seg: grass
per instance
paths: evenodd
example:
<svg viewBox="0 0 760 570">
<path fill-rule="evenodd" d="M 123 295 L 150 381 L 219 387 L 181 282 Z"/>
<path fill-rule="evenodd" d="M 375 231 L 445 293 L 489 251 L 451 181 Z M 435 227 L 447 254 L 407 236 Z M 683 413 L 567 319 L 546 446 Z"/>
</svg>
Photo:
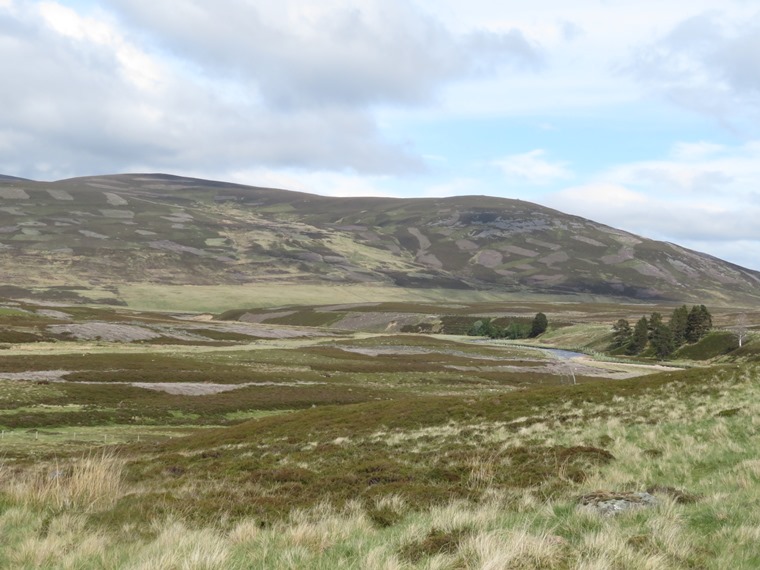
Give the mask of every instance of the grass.
<svg viewBox="0 0 760 570">
<path fill-rule="evenodd" d="M 468 394 L 485 389 L 494 390 L 511 389 L 510 385 L 540 383 L 554 377 L 544 374 L 541 363 L 523 360 L 531 354 L 521 350 L 484 347 L 425 336 L 373 336 L 364 338 L 360 336 L 352 340 L 332 339 L 324 346 L 295 346 L 291 348 L 267 348 L 267 344 L 258 345 L 255 350 L 203 349 L 174 347 L 171 352 L 162 352 L 156 347 L 143 347 L 136 353 L 136 347 L 102 346 L 98 351 L 73 352 L 85 344 L 69 343 L 69 351 L 48 354 L 14 353 L 0 360 L 0 372 L 12 375 L 52 372 L 67 382 L 0 380 L 0 426 L 7 430 L 39 427 L 156 424 L 164 422 L 168 425 L 191 422 L 199 425 L 226 424 L 251 414 L 269 411 L 402 398 L 410 394 Z M 138 383 L 161 384 L 189 384 L 202 389 L 207 384 L 240 385 L 234 391 L 202 396 L 174 395 L 134 385 Z M 490 372 L 500 365 L 528 366 L 532 372 L 516 373 Z M 464 373 L 462 367 L 473 370 Z"/>
<path fill-rule="evenodd" d="M 119 295 L 130 308 L 138 310 L 163 311 L 187 311 L 221 313 L 235 307 L 263 308 L 290 305 L 329 305 L 340 299 L 340 303 L 365 303 L 388 302 L 444 304 L 454 302 L 474 303 L 481 302 L 496 304 L 514 300 L 521 303 L 531 298 L 531 294 L 430 288 L 408 288 L 393 286 L 355 284 L 338 286 L 328 283 L 311 283 L 274 282 L 270 283 L 255 283 L 238 286 L 165 285 L 136 283 L 119 285 Z M 566 301 L 575 297 L 557 295 L 557 301 Z M 547 295 L 534 295 L 535 299 L 547 302 Z"/>
<path fill-rule="evenodd" d="M 676 353 L 674 357 L 700 361 L 709 360 L 730 353 L 738 348 L 738 340 L 735 334 L 725 331 L 715 331 L 707 335 L 698 342 L 693 344 L 687 345 L 681 348 Z"/>
<path fill-rule="evenodd" d="M 507 401 L 500 403 L 502 420 L 488 417 L 449 421 L 426 420 L 417 428 L 388 426 L 384 434 L 369 430 L 345 437 L 342 469 L 388 491 L 355 494 L 338 503 L 324 494 L 310 506 L 293 505 L 276 518 L 234 514 L 234 509 L 208 519 L 196 519 L 185 501 L 198 492 L 217 502 L 240 486 L 232 477 L 194 480 L 194 475 L 227 460 L 225 448 L 177 438 L 159 449 L 159 461 L 173 456 L 172 470 L 163 475 L 176 483 L 162 488 L 144 477 L 135 478 L 132 450 L 123 449 L 118 456 L 91 454 L 60 466 L 62 481 L 30 475 L 41 471 L 2 470 L 3 490 L 0 500 L 0 528 L 5 538 L 0 560 L 6 567 L 95 568 L 147 567 L 223 568 L 335 568 L 360 566 L 370 568 L 755 568 L 760 560 L 754 545 L 760 534 L 760 515 L 747 506 L 756 503 L 760 472 L 755 418 L 760 417 L 760 371 L 753 366 L 698 373 L 691 371 L 666 375 L 639 391 L 617 384 L 581 393 L 576 401 L 560 398 L 552 405 L 535 402 L 534 421 L 506 421 Z M 419 446 L 440 450 L 466 446 L 475 442 L 462 481 L 472 496 L 442 496 L 427 505 L 402 494 L 394 482 L 411 472 L 408 463 L 388 460 L 402 448 L 419 460 Z M 308 460 L 295 432 L 286 438 L 292 454 L 288 462 L 275 461 L 267 478 L 249 470 L 251 489 L 272 500 L 277 484 L 292 493 L 314 478 L 327 490 L 342 482 L 318 477 L 319 462 L 334 452 L 324 445 L 334 434 L 318 430 L 309 436 L 313 450 Z M 648 489 L 655 493 L 659 506 L 607 518 L 578 505 L 578 497 L 596 490 L 621 492 Z M 272 444 L 283 436 L 274 428 L 288 417 L 258 419 L 248 442 Z M 578 476 L 556 450 L 588 450 Z M 387 465 L 355 454 L 372 443 L 385 451 Z M 552 450 L 558 462 L 541 463 L 538 450 Z M 135 510 L 140 494 L 156 507 L 151 511 Z M 530 476 L 516 481 L 513 473 L 528 465 Z M 230 452 L 243 457 L 247 450 L 238 442 Z M 445 485 L 448 472 L 438 472 L 436 486 Z M 742 411 L 726 417 L 720 411 L 737 408 Z M 545 467 L 553 480 L 547 485 Z"/>
<path fill-rule="evenodd" d="M 691 372 L 654 379 L 537 390 L 463 401 L 458 398 L 430 398 L 317 409 L 257 420 L 219 431 L 211 430 L 188 439 L 171 441 L 159 455 L 132 464 L 132 478 L 179 491 L 189 485 L 196 490 L 182 503 L 202 517 L 213 516 L 214 508 L 229 509 L 228 514 L 259 516 L 269 520 L 297 507 L 306 508 L 328 499 L 339 505 L 353 498 L 371 499 L 394 493 L 419 506 L 432 505 L 456 497 L 472 500 L 482 497 L 483 489 L 532 489 L 531 494 L 545 499 L 587 478 L 591 470 L 611 460 L 609 453 L 595 439 L 568 444 L 539 437 L 547 425 L 566 426 L 585 417 L 630 418 L 633 422 L 650 420 L 605 407 L 614 399 L 642 393 L 654 400 L 678 379 L 701 378 Z M 234 482 L 235 493 L 209 501 L 198 493 L 196 474 Z M 504 439 L 513 434 L 534 434 L 539 440 L 516 438 L 513 445 L 504 450 Z M 130 516 L 144 516 L 147 505 L 132 502 Z M 704 384 L 682 388 L 683 394 L 704 392 Z M 575 415 L 572 403 L 590 411 Z M 208 462 L 198 461 L 205 453 L 210 453 Z M 165 479 L 168 472 L 182 475 Z"/>
<path fill-rule="evenodd" d="M 266 319 L 263 321 L 269 324 L 292 325 L 297 326 L 320 327 L 326 327 L 335 323 L 343 317 L 345 313 L 335 312 L 318 312 L 311 309 L 301 309 L 287 316 L 276 318 Z"/>
<path fill-rule="evenodd" d="M 760 517 L 751 506 L 758 502 L 760 373 L 753 342 L 729 356 L 734 362 L 613 381 L 578 376 L 578 385 L 565 385 L 556 360 L 529 349 L 475 342 L 471 338 L 405 334 L 357 334 L 263 341 L 243 346 L 161 346 L 74 342 L 11 347 L 0 359 L 0 374 L 59 372 L 67 381 L 0 379 L 0 567 L 17 568 L 612 568 L 756 568 L 760 562 L 753 546 L 760 537 Z M 587 495 L 619 496 L 645 490 L 656 495 L 657 506 L 607 518 L 580 504 Z M 603 338 L 608 329 L 585 316 L 546 335 L 547 344 Z M 227 384 L 236 390 L 197 396 L 148 390 L 131 384 L 146 381 L 177 388 L 179 381 L 200 386 Z M 536 306 L 526 303 L 522 309 L 485 304 L 476 307 L 493 316 L 535 313 Z M 434 310 L 430 305 L 400 303 L 361 308 L 385 313 Z M 292 314 L 315 325 L 329 320 L 318 309 L 292 307 Z M 166 322 L 165 316 L 112 311 L 114 319 Z M 73 319 L 110 319 L 101 311 L 82 308 Z M 448 302 L 446 310 L 465 318 L 475 307 Z M 699 350 L 702 355 L 721 343 L 719 333 Z"/>
<path fill-rule="evenodd" d="M 121 384 L 67 384 L 61 384 L 60 392 L 43 397 L 32 405 L 5 409 L 0 416 L 0 426 L 4 429 L 26 429 L 42 427 L 117 425 L 184 425 L 191 417 L 196 425 L 216 425 L 234 422 L 228 414 L 259 412 L 353 403 L 404 396 L 402 390 L 392 395 L 377 389 L 326 384 L 312 385 L 271 385 L 243 387 L 232 391 L 202 396 L 175 395 Z"/>
</svg>

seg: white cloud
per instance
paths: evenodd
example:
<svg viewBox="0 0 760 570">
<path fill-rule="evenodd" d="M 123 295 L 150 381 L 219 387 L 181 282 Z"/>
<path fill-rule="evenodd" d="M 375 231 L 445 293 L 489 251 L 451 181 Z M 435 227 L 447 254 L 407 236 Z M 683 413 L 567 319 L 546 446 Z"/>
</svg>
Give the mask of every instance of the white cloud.
<svg viewBox="0 0 760 570">
<path fill-rule="evenodd" d="M 123 19 L 150 34 L 162 48 L 191 61 L 212 76 L 233 74 L 245 80 L 274 108 L 320 107 L 334 105 L 363 107 L 379 103 L 414 104 L 430 101 L 445 83 L 498 67 L 535 67 L 541 64 L 540 51 L 517 29 L 495 32 L 475 29 L 459 34 L 453 33 L 429 13 L 423 12 L 406 0 L 337 0 L 316 4 L 308 0 L 281 0 L 277 3 L 248 3 L 241 0 L 221 0 L 211 3 L 194 0 L 170 5 L 149 0 L 111 0 L 108 4 L 118 10 Z"/>
<path fill-rule="evenodd" d="M 536 68 L 542 61 L 540 50 L 517 29 L 494 32 L 476 28 L 456 33 L 406 0 L 370 0 L 361 4 L 348 0 L 315 3 L 304 0 L 259 3 L 231 0 L 160 3 L 144 0 L 110 0 L 87 10 L 78 5 L 49 0 L 16 4 L 3 0 L 0 16 L 0 71 L 5 87 L 0 93 L 0 147 L 11 151 L 0 155 L 0 171 L 28 177 L 59 177 L 143 168 L 173 171 L 204 166 L 208 176 L 223 178 L 238 170 L 257 167 L 349 171 L 371 175 L 424 171 L 426 162 L 404 135 L 397 136 L 377 122 L 376 104 L 410 107 L 435 99 L 446 84 L 504 69 Z M 48 166 L 38 168 L 33 157 L 43 157 Z"/>
<path fill-rule="evenodd" d="M 641 162 L 618 165 L 597 174 L 586 184 L 562 190 L 545 196 L 542 202 L 552 207 L 655 238 L 682 243 L 713 243 L 743 240 L 755 243 L 755 251 L 760 252 L 760 178 L 760 145 L 754 142 L 737 147 L 706 145 L 701 143 L 677 144 L 669 160 Z"/>
<path fill-rule="evenodd" d="M 651 200 L 646 195 L 638 193 L 623 186 L 610 183 L 595 183 L 571 187 L 562 190 L 551 195 L 551 203 L 562 209 L 569 211 L 581 208 L 590 211 L 598 212 L 611 211 L 624 212 L 632 208 L 640 208 L 647 207 Z"/>
<path fill-rule="evenodd" d="M 526 153 L 510 155 L 495 161 L 491 164 L 498 167 L 508 179 L 524 182 L 534 185 L 543 185 L 558 181 L 573 178 L 573 173 L 568 168 L 568 162 L 551 162 L 544 159 L 547 152 L 539 148 Z"/>
<path fill-rule="evenodd" d="M 237 171 L 230 174 L 228 180 L 242 184 L 283 189 L 325 196 L 348 197 L 370 196 L 377 197 L 396 197 L 381 187 L 385 177 L 372 177 L 324 171 L 313 171 L 309 172 L 258 168 Z"/>
<path fill-rule="evenodd" d="M 682 20 L 654 41 L 637 48 L 630 62 L 625 66 L 625 70 L 647 86 L 679 105 L 714 117 L 738 130 L 756 132 L 760 122 L 760 60 L 757 56 L 760 51 L 760 13 L 752 2 L 745 5 L 751 12 L 736 9 L 737 4 L 705 11 Z"/>
<path fill-rule="evenodd" d="M 82 17 L 74 10 L 52 1 L 47 1 L 38 3 L 38 10 L 46 24 L 62 35 L 81 40 L 86 39 L 93 40 L 101 44 L 109 43 L 111 34 L 104 22 Z"/>
<path fill-rule="evenodd" d="M 45 1 L 38 5 L 39 15 L 46 25 L 62 36 L 90 46 L 98 46 L 113 53 L 118 65 L 117 71 L 139 88 L 144 90 L 156 88 L 161 85 L 161 78 L 172 73 L 167 68 L 135 45 L 128 42 L 120 31 L 111 22 L 93 17 L 82 16 L 73 9 L 52 1 Z"/>
<path fill-rule="evenodd" d="M 384 137 L 367 111 L 345 107 L 283 111 L 269 110 L 244 94 L 235 80 L 211 80 L 136 43 L 136 39 L 100 11 L 84 16 L 56 2 L 29 3 L 14 13 L 0 12 L 0 74 L 4 79 L 4 89 L 0 90 L 0 149 L 0 172 L 35 178 L 64 177 L 102 172 L 119 172 L 142 169 L 172 171 L 204 167 L 207 176 L 223 178 L 236 169 L 259 166 L 346 170 L 368 173 L 420 171 L 424 163 L 407 148 Z"/>
<path fill-rule="evenodd" d="M 686 142 L 676 143 L 673 148 L 672 154 L 675 159 L 691 161 L 694 160 L 700 160 L 712 157 L 724 150 L 725 146 L 704 141 L 700 141 L 695 143 L 684 143 Z"/>
<path fill-rule="evenodd" d="M 710 201 L 685 200 L 680 201 L 633 191 L 625 187 L 591 185 L 572 188 L 545 197 L 542 201 L 547 206 L 578 215 L 618 228 L 623 228 L 647 237 L 680 243 L 699 241 L 703 243 L 728 242 L 739 240 L 755 241 L 756 251 L 760 246 L 760 228 L 756 222 L 760 215 L 760 204 L 722 207 Z"/>
<path fill-rule="evenodd" d="M 673 146 L 670 156 L 662 160 L 642 161 L 614 166 L 597 175 L 598 178 L 637 188 L 653 194 L 683 196 L 736 204 L 760 191 L 760 144 L 756 141 L 750 141 L 740 146 L 732 147 L 702 142 L 692 143 L 678 143 Z"/>
<path fill-rule="evenodd" d="M 743 267 L 759 270 L 758 259 L 760 252 L 760 242 L 748 240 L 712 241 L 698 239 L 690 240 L 686 239 L 678 244 L 682 246 L 696 251 L 705 252 L 710 252 L 710 254 L 721 259 L 729 261 Z"/>
</svg>

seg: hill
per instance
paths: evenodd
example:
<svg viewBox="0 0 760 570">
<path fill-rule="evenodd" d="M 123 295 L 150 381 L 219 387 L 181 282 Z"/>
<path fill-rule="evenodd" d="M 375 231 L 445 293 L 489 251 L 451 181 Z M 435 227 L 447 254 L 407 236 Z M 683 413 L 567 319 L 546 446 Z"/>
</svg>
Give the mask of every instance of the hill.
<svg viewBox="0 0 760 570">
<path fill-rule="evenodd" d="M 159 174 L 130 174 L 79 178 L 47 183 L 0 177 L 0 270 L 3 276 L 0 294 L 27 297 L 41 288 L 46 296 L 75 296 L 71 291 L 96 290 L 109 292 L 107 302 L 122 303 L 122 290 L 131 284 L 218 286 L 359 284 L 388 289 L 438 290 L 621 298 L 639 300 L 745 303 L 757 301 L 760 273 L 669 243 L 659 242 L 524 201 L 481 196 L 421 199 L 337 198 Z"/>
</svg>

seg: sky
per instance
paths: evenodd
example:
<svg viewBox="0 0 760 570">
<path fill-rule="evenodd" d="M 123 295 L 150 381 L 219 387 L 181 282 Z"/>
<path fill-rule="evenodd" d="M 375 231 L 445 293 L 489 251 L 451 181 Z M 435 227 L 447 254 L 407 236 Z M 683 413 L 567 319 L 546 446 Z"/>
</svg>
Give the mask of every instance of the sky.
<svg viewBox="0 0 760 570">
<path fill-rule="evenodd" d="M 0 173 L 39 180 L 112 173 L 160 172 L 338 196 L 435 197 L 480 194 L 530 201 L 652 238 L 673 242 L 760 271 L 760 3 L 756 0 L 199 0 L 0 0 Z"/>
</svg>

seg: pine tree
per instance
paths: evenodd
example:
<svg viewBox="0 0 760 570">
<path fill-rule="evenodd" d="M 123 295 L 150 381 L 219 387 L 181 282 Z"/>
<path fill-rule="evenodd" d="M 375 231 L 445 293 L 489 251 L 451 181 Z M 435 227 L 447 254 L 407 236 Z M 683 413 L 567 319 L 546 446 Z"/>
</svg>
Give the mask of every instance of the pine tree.
<svg viewBox="0 0 760 570">
<path fill-rule="evenodd" d="M 699 334 L 701 317 L 697 306 L 692 306 L 687 318 L 686 339 L 690 344 L 698 341 L 700 337 Z"/>
<path fill-rule="evenodd" d="M 712 328 L 712 318 L 711 314 L 705 305 L 700 305 L 699 311 L 702 317 L 701 321 L 702 327 L 702 336 L 706 335 Z"/>
<path fill-rule="evenodd" d="M 697 342 L 711 330 L 712 326 L 712 318 L 708 309 L 703 305 L 697 306 L 693 306 L 688 315 L 686 333 L 686 340 L 691 343 Z"/>
<path fill-rule="evenodd" d="M 532 322 L 531 328 L 529 336 L 534 337 L 538 336 L 547 330 L 548 326 L 548 320 L 545 314 L 539 311 L 535 316 Z"/>
<path fill-rule="evenodd" d="M 653 331 L 651 342 L 655 353 L 658 358 L 663 359 L 669 356 L 674 351 L 673 336 L 670 328 L 661 323 Z"/>
<path fill-rule="evenodd" d="M 630 343 L 629 343 L 627 352 L 632 355 L 638 354 L 643 351 L 646 346 L 648 338 L 648 322 L 646 317 L 642 316 L 640 320 L 635 325 Z"/>
<path fill-rule="evenodd" d="M 688 321 L 689 311 L 686 305 L 674 309 L 669 322 L 669 325 L 672 335 L 674 347 L 678 348 L 686 342 L 686 334 Z"/>
<path fill-rule="evenodd" d="M 662 325 L 663 321 L 662 315 L 658 312 L 653 312 L 650 317 L 648 325 L 648 338 L 650 341 L 653 337 L 655 330 Z"/>
<path fill-rule="evenodd" d="M 619 319 L 615 325 L 613 325 L 613 334 L 611 343 L 609 349 L 613 350 L 627 346 L 631 340 L 633 332 L 628 321 L 625 319 Z"/>
</svg>

